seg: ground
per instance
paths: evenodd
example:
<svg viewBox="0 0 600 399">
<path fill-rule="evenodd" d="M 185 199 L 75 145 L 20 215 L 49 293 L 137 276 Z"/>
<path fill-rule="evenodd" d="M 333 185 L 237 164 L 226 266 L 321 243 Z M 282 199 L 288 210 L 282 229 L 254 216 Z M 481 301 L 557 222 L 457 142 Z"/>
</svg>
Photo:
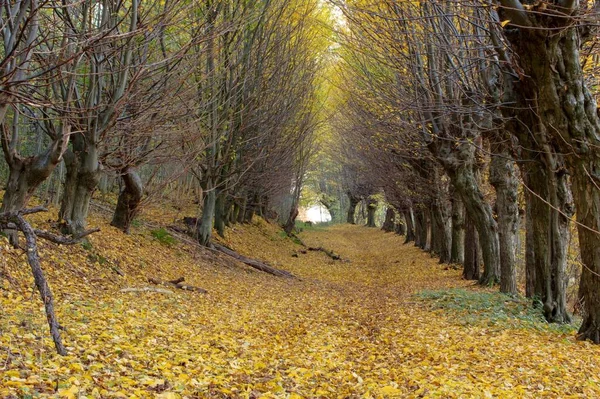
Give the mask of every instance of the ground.
<svg viewBox="0 0 600 399">
<path fill-rule="evenodd" d="M 0 297 L 0 397 L 133 398 L 276 398 L 509 397 L 600 397 L 600 347 L 576 340 L 573 329 L 549 327 L 538 321 L 529 322 L 522 311 L 506 318 L 502 309 L 486 314 L 487 307 L 465 302 L 464 297 L 492 298 L 496 307 L 498 296 L 460 279 L 460 271 L 439 265 L 436 260 L 411 245 L 403 245 L 403 237 L 360 226 L 342 226 L 306 231 L 300 236 L 307 244 L 332 249 L 345 259 L 336 262 L 321 252 L 299 253 L 302 247 L 282 234 L 275 225 L 260 221 L 228 230 L 225 242 L 243 254 L 262 259 L 299 277 L 293 280 L 274 277 L 240 265 L 171 238 L 162 231 L 139 225 L 128 237 L 108 226 L 105 217 L 95 217 L 91 222 L 103 230 L 91 237 L 90 243 L 64 249 L 42 243 L 44 265 L 57 298 L 58 317 L 65 330 L 62 335 L 70 354 L 64 358 L 54 354 L 45 324 L 43 310 L 20 252 L 2 245 L 6 261 Z M 208 289 L 208 294 L 178 291 L 173 294 L 120 292 L 123 288 L 148 286 L 147 276 L 168 279 L 184 276 L 189 283 Z M 520 300 L 502 296 L 499 303 L 511 306 Z"/>
</svg>

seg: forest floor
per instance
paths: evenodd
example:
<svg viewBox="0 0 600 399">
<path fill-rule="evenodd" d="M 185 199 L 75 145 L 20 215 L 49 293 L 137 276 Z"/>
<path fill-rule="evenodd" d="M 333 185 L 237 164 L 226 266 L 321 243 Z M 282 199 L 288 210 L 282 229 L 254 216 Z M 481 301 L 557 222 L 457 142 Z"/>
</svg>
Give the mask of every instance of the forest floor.
<svg viewBox="0 0 600 399">
<path fill-rule="evenodd" d="M 4 261 L 0 291 L 0 398 L 60 397 L 69 398 L 373 398 L 401 397 L 480 398 L 600 397 L 600 348 L 575 339 L 574 328 L 549 326 L 520 299 L 506 297 L 460 279 L 460 271 L 445 267 L 412 245 L 403 245 L 402 237 L 361 226 L 341 226 L 305 230 L 300 237 L 309 245 L 332 249 L 345 260 L 333 260 L 321 252 L 301 253 L 302 247 L 281 233 L 277 226 L 261 221 L 228 230 L 224 243 L 243 253 L 294 273 L 298 280 L 274 277 L 185 244 L 158 229 L 151 232 L 147 226 L 138 226 L 126 237 L 108 225 L 104 217 L 95 216 L 89 225 L 101 227 L 102 231 L 90 237 L 90 243 L 66 248 L 43 242 L 41 252 L 45 269 L 56 296 L 58 315 L 69 356 L 56 356 L 45 323 L 45 316 L 22 253 L 2 244 Z M 183 276 L 189 284 L 206 288 L 209 294 L 173 290 L 174 294 L 120 291 L 124 288 L 149 286 L 148 276 L 167 280 Z M 45 226 L 43 216 L 38 216 L 38 223 Z"/>
</svg>

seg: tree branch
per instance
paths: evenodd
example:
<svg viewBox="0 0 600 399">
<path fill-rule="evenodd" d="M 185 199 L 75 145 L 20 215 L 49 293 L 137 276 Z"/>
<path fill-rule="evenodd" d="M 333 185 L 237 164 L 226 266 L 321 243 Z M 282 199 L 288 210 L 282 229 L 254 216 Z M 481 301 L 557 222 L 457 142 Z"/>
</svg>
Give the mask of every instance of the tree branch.
<svg viewBox="0 0 600 399">
<path fill-rule="evenodd" d="M 502 6 L 510 20 L 513 25 L 528 27 L 532 26 L 532 23 L 528 16 L 528 15 L 522 4 L 519 0 L 500 0 L 500 5 Z"/>
</svg>

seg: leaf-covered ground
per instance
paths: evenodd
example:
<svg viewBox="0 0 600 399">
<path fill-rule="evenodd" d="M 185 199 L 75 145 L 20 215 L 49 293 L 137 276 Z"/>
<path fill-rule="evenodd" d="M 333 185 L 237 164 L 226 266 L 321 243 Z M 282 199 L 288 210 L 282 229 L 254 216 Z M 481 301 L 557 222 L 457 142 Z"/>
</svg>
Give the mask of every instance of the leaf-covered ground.
<svg viewBox="0 0 600 399">
<path fill-rule="evenodd" d="M 496 306 L 500 300 L 460 279 L 460 271 L 446 269 L 413 246 L 403 245 L 401 237 L 365 227 L 345 226 L 313 230 L 302 235 L 307 244 L 333 249 L 348 261 L 333 261 L 321 252 L 295 253 L 302 248 L 263 221 L 229 230 L 226 242 L 240 252 L 293 272 L 301 279 L 292 281 L 266 275 L 190 247 L 140 227 L 125 237 L 99 218 L 91 222 L 103 230 L 90 238 L 90 245 L 64 248 L 42 243 L 43 262 L 57 297 L 58 315 L 70 356 L 55 356 L 44 322 L 44 314 L 22 254 L 2 244 L 5 263 L 0 269 L 6 275 L 0 290 L 0 397 L 133 398 L 265 398 L 502 397 L 600 397 L 600 348 L 574 339 L 575 334 L 517 317 L 522 310 L 507 298 L 509 316 L 495 318 L 504 308 L 475 305 L 463 298 L 476 298 L 479 292 Z M 209 290 L 208 295 L 178 291 L 171 295 L 155 293 L 122 293 L 121 288 L 148 286 L 147 276 L 169 279 L 184 276 L 189 283 Z M 482 317 L 466 316 L 465 306 Z"/>
</svg>

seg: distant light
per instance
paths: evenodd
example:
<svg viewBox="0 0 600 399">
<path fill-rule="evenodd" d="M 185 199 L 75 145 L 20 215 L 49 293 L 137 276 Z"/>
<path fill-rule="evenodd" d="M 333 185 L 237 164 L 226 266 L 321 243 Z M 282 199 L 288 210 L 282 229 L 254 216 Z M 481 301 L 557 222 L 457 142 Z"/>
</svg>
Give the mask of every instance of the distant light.
<svg viewBox="0 0 600 399">
<path fill-rule="evenodd" d="M 309 208 L 306 212 L 306 217 L 307 221 L 310 221 L 314 223 L 322 223 L 331 221 L 331 216 L 328 210 L 323 206 L 316 205 Z"/>
</svg>

